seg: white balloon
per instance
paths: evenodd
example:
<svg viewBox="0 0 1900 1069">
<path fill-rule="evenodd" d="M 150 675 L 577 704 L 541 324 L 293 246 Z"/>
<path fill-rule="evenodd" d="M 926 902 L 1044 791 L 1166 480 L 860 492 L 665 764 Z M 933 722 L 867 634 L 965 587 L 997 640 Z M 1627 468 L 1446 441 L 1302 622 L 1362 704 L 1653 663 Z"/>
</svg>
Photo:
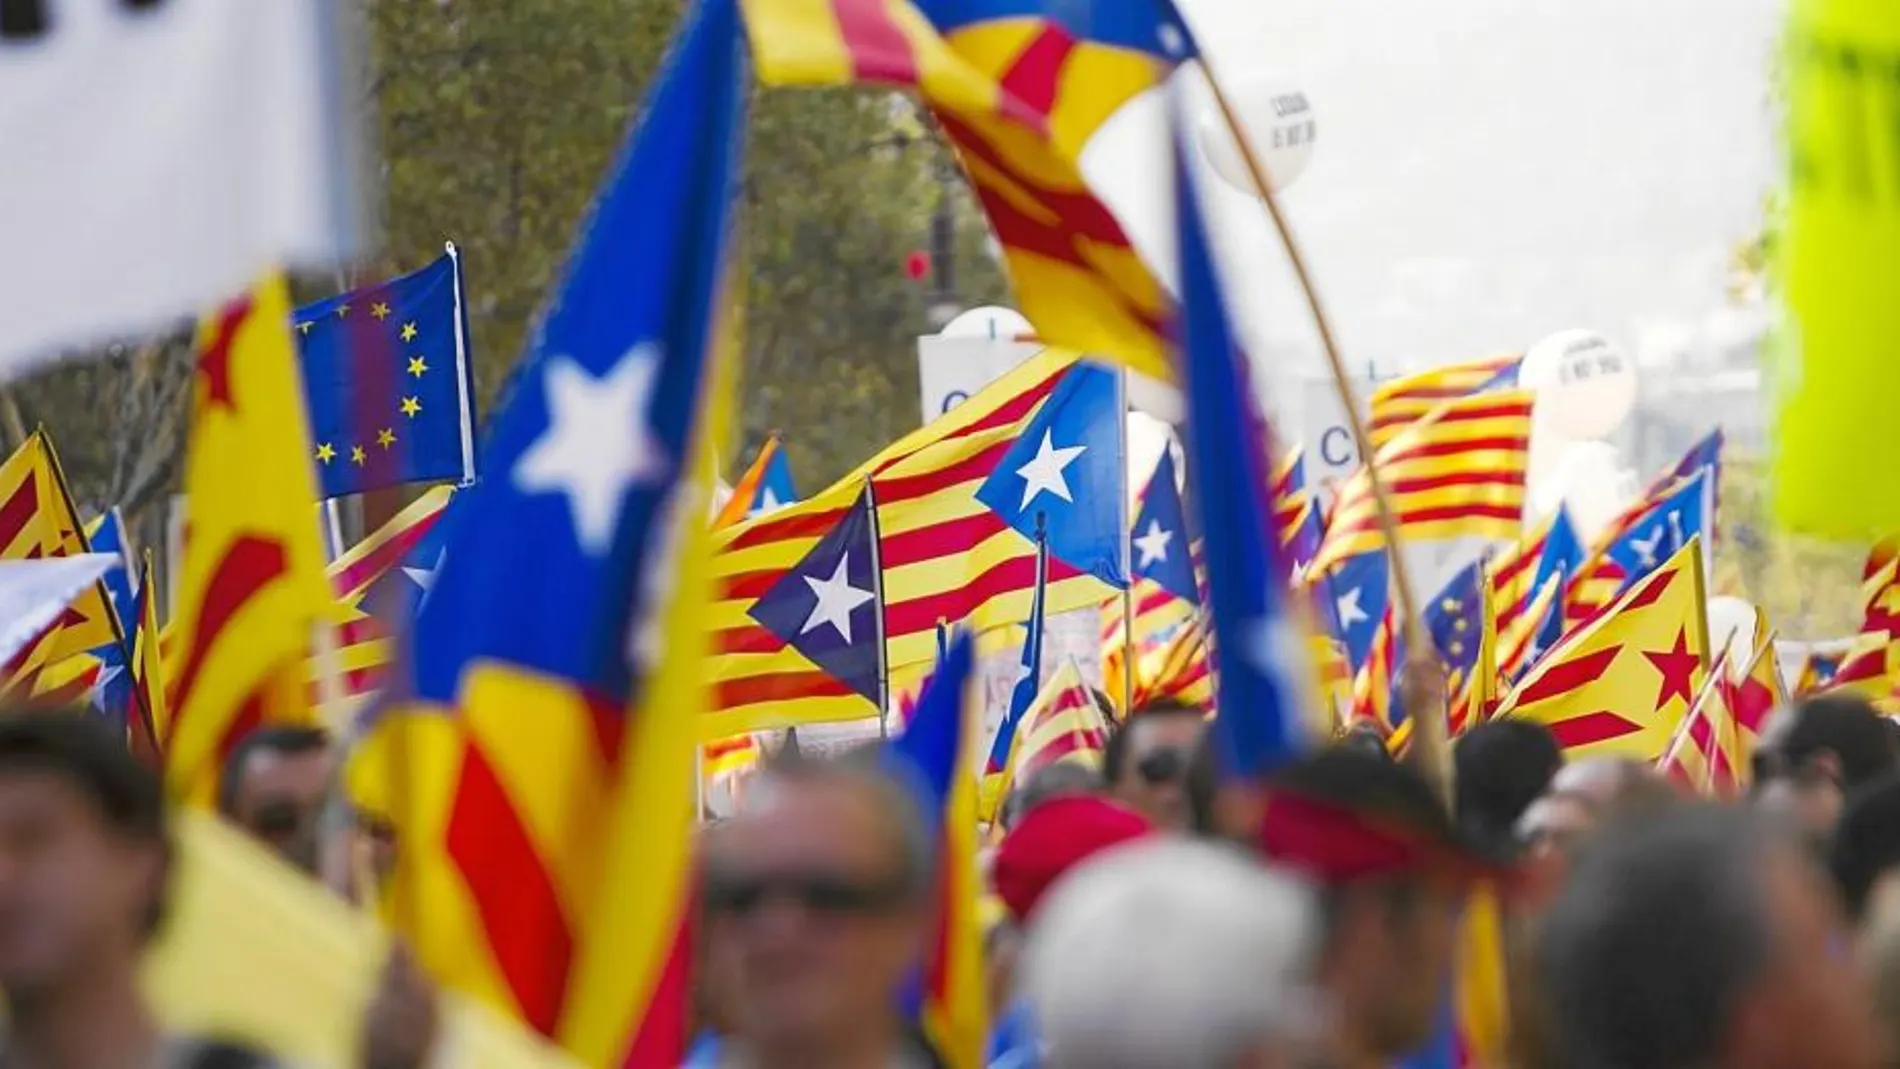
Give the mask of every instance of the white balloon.
<svg viewBox="0 0 1900 1069">
<path fill-rule="evenodd" d="M 1757 613 L 1757 609 L 1745 599 L 1726 595 L 1709 598 L 1707 605 L 1708 632 L 1711 644 L 1710 656 L 1712 660 L 1721 655 L 1726 641 L 1729 654 L 1729 670 L 1732 674 L 1740 672 L 1752 655 Z"/>
<path fill-rule="evenodd" d="M 1285 78 L 1266 71 L 1254 71 L 1224 85 L 1240 123 L 1273 191 L 1285 190 L 1296 181 L 1309 163 L 1317 133 L 1315 114 L 1306 93 Z M 1229 185 L 1252 196 L 1254 190 L 1247 168 L 1218 108 L 1210 100 L 1200 119 L 1200 145 L 1216 173 Z"/>
<path fill-rule="evenodd" d="M 981 306 L 963 312 L 948 322 L 940 332 L 942 336 L 959 337 L 986 337 L 1002 340 L 1011 340 L 1034 335 L 1033 325 L 1022 315 L 1011 308 L 996 306 Z"/>
<path fill-rule="evenodd" d="M 1580 441 L 1567 444 L 1547 475 L 1539 478 L 1529 488 L 1529 511 L 1533 518 L 1551 514 L 1560 506 L 1566 508 L 1580 538 L 1588 545 L 1635 499 L 1638 490 L 1636 474 L 1623 464 L 1616 447 L 1600 441 Z"/>
<path fill-rule="evenodd" d="M 1575 329 L 1556 333 L 1536 343 L 1526 353 L 1520 370 L 1519 385 L 1534 391 L 1540 417 L 1561 434 L 1576 439 L 1599 439 L 1611 435 L 1628 417 L 1635 403 L 1637 385 L 1633 363 L 1618 349 L 1594 331 Z"/>
</svg>

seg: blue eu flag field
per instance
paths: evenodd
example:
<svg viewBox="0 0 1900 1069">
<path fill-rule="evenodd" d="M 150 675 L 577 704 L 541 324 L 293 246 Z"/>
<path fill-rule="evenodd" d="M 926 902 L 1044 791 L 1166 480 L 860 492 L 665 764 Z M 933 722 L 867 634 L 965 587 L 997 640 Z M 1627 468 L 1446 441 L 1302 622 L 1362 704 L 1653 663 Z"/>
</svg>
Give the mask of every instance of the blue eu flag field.
<svg viewBox="0 0 1900 1069">
<path fill-rule="evenodd" d="M 473 401 L 459 296 L 462 281 L 454 250 L 417 272 L 299 308 L 294 317 L 320 486 L 326 498 L 411 482 L 467 481 L 473 477 L 472 421 Z"/>
</svg>

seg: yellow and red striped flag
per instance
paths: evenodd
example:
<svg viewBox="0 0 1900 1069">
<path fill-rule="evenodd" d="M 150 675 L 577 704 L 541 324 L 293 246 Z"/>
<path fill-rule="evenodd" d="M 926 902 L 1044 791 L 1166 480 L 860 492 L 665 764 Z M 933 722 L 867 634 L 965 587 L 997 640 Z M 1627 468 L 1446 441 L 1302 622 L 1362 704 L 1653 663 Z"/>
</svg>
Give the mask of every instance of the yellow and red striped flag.
<svg viewBox="0 0 1900 1069">
<path fill-rule="evenodd" d="M 1422 420 L 1410 426 L 1379 451 L 1373 463 L 1386 486 L 1402 535 L 1423 539 L 1442 539 L 1466 536 L 1516 538 L 1521 530 L 1531 429 L 1532 394 L 1523 390 L 1505 390 L 1447 401 Z M 1321 575 L 1348 558 L 1385 547 L 1369 473 L 1363 466 L 1340 485 L 1319 553 L 1309 569 Z"/>
<path fill-rule="evenodd" d="M 128 718 L 128 728 L 136 750 L 155 759 L 160 757 L 159 745 L 169 734 L 172 720 L 162 654 L 157 603 L 156 573 L 149 548 L 144 554 L 142 576 L 136 600 L 131 662 L 128 667 L 134 692 Z"/>
<path fill-rule="evenodd" d="M 1729 704 L 1739 732 L 1741 769 L 1752 769 L 1752 759 L 1760 736 L 1773 712 L 1788 702 L 1788 696 L 1774 653 L 1775 633 L 1769 625 L 1766 614 L 1758 609 L 1750 658 L 1740 666 L 1740 676 L 1730 684 Z"/>
<path fill-rule="evenodd" d="M 1496 646 L 1495 671 L 1498 679 L 1508 683 L 1516 680 L 1535 663 L 1544 651 L 1539 650 L 1537 642 L 1541 625 L 1551 613 L 1561 612 L 1561 599 L 1565 588 L 1561 573 L 1548 576 L 1542 590 L 1536 592 L 1523 609 L 1516 615 L 1508 632 L 1500 628 Z"/>
<path fill-rule="evenodd" d="M 1152 579 L 1137 576 L 1130 593 L 1134 614 L 1132 628 L 1125 628 L 1124 600 L 1119 594 L 1104 601 L 1101 611 L 1102 669 L 1103 688 L 1119 706 L 1130 663 L 1138 669 L 1148 657 L 1163 648 L 1191 622 L 1198 611 L 1194 603 L 1178 597 Z"/>
<path fill-rule="evenodd" d="M 710 675 L 716 684 L 713 711 L 702 728 L 707 739 L 769 728 L 858 719 L 876 715 L 878 710 L 847 683 L 825 671 L 751 615 L 752 608 L 858 503 L 868 480 L 873 494 L 883 594 L 882 619 L 887 669 L 895 679 L 936 657 L 938 622 L 963 623 L 981 629 L 1020 624 L 1029 611 L 1036 570 L 1035 549 L 974 495 L 1077 358 L 1073 354 L 1049 349 L 1006 374 L 945 415 L 893 444 L 832 487 L 799 503 L 717 533 Z M 1103 583 L 1051 557 L 1046 610 L 1053 614 L 1100 604 L 1105 590 Z"/>
<path fill-rule="evenodd" d="M 455 491 L 453 486 L 443 485 L 430 488 L 407 505 L 381 527 L 331 561 L 326 570 L 338 599 L 347 603 L 359 598 L 378 580 L 395 568 L 429 533 L 442 516 Z"/>
<path fill-rule="evenodd" d="M 1711 668 L 1699 694 L 1658 763 L 1658 770 L 1675 782 L 1706 797 L 1734 798 L 1745 781 L 1747 770 L 1741 735 L 1730 701 L 1731 691 L 1727 685 L 1728 657 L 1725 649 Z"/>
<path fill-rule="evenodd" d="M 1706 598 L 1699 537 L 1692 537 L 1683 549 L 1625 593 L 1595 620 L 1566 636 L 1513 688 L 1498 713 L 1548 724 L 1571 758 L 1604 755 L 1654 762 L 1664 753 L 1706 679 L 1709 647 L 1705 612 Z"/>
<path fill-rule="evenodd" d="M 1108 731 L 1105 717 L 1073 661 L 1066 661 L 1044 685 L 1024 713 L 1021 727 L 1016 731 L 1003 767 L 998 772 L 984 772 L 979 793 L 979 819 L 993 823 L 1008 793 L 1042 769 L 1067 759 L 1098 768 Z"/>
<path fill-rule="evenodd" d="M 1442 405 L 1481 392 L 1515 387 L 1517 373 L 1521 363 L 1521 355 L 1498 355 L 1442 366 L 1389 381 L 1376 386 L 1370 395 L 1368 431 L 1375 454 L 1405 430 L 1423 419 Z"/>
<path fill-rule="evenodd" d="M 1167 331 L 1171 303 L 1111 211 L 1092 193 L 1079 165 L 1085 144 L 1124 104 L 1165 81 L 1176 62 L 1166 56 L 1169 35 L 1181 33 L 1148 4 L 1117 0 L 1113 18 L 1070 16 L 1059 3 L 990 10 L 897 0 L 744 0 L 744 11 L 761 81 L 770 85 L 822 86 L 864 83 L 916 90 L 956 149 L 1003 252 L 1020 308 L 1048 342 L 1114 358 L 1155 379 L 1172 380 Z"/>
<path fill-rule="evenodd" d="M 1207 712 L 1215 710 L 1215 683 L 1212 671 L 1212 629 L 1206 614 L 1198 614 L 1162 649 L 1152 652 L 1137 668 L 1134 711 L 1155 703 L 1168 702 Z"/>
<path fill-rule="evenodd" d="M 184 480 L 191 515 L 177 597 L 177 667 L 170 673 L 172 722 L 164 746 L 167 780 L 177 797 L 208 805 L 223 758 L 242 735 L 262 723 L 309 723 L 315 714 L 306 699 L 304 662 L 314 629 L 333 604 L 313 507 L 316 496 L 308 428 L 290 329 L 291 310 L 282 278 L 272 277 L 200 325 L 197 376 Z"/>
<path fill-rule="evenodd" d="M 43 429 L 35 429 L 0 468 L 0 560 L 28 560 L 71 555 L 89 550 L 84 528 L 76 512 L 52 441 Z M 103 584 L 93 584 L 69 605 L 64 615 L 36 643 L 31 659 L 42 670 L 118 640 L 119 633 L 113 619 L 110 599 Z M 69 676 L 84 663 L 66 667 Z"/>
<path fill-rule="evenodd" d="M 1864 566 L 1861 586 L 1863 621 L 1852 646 L 1841 658 L 1837 669 L 1815 692 L 1840 691 L 1859 694 L 1875 701 L 1884 701 L 1900 683 L 1900 538 L 1890 537 L 1872 546 Z"/>
</svg>

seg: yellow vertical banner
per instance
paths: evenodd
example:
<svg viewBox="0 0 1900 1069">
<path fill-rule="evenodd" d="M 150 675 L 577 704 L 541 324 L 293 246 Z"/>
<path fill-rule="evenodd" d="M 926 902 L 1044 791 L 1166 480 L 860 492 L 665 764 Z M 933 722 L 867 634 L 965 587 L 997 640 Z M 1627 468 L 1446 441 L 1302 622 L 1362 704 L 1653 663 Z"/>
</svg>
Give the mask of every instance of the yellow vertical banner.
<svg viewBox="0 0 1900 1069">
<path fill-rule="evenodd" d="M 1895 279 L 1900 277 L 1900 96 L 1896 96 L 1893 72 L 1900 64 L 1900 6 L 1889 0 L 1795 0 L 1786 53 L 1788 196 L 1782 275 L 1790 317 L 1774 437 L 1773 496 L 1776 519 L 1792 529 L 1829 538 L 1866 540 L 1900 527 L 1900 439 L 1891 428 L 1900 386 L 1900 300 L 1896 300 Z"/>
</svg>

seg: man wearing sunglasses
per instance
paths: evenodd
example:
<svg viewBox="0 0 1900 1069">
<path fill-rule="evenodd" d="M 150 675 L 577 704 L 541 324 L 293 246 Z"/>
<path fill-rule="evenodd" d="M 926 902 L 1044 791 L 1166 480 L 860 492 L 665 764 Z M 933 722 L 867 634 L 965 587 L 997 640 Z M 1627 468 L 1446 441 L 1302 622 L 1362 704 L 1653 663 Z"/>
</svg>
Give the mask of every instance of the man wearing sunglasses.
<svg viewBox="0 0 1900 1069">
<path fill-rule="evenodd" d="M 1205 728 L 1205 714 L 1200 710 L 1170 702 L 1150 705 L 1139 709 L 1117 727 L 1105 745 L 1102 768 L 1110 796 L 1145 816 L 1158 827 L 1181 830 L 1189 828 L 1191 811 L 1187 791 L 1188 769 Z"/>
<path fill-rule="evenodd" d="M 705 976 L 731 1029 L 716 1061 L 724 1069 L 775 1069 L 793 1066 L 823 1066 L 838 1069 L 934 1069 L 938 1061 L 899 1017 L 894 994 L 904 987 L 925 943 L 932 881 L 932 838 L 908 793 L 875 769 L 847 761 L 813 761 L 780 766 L 752 790 L 742 811 L 706 834 L 703 885 Z"/>
</svg>

